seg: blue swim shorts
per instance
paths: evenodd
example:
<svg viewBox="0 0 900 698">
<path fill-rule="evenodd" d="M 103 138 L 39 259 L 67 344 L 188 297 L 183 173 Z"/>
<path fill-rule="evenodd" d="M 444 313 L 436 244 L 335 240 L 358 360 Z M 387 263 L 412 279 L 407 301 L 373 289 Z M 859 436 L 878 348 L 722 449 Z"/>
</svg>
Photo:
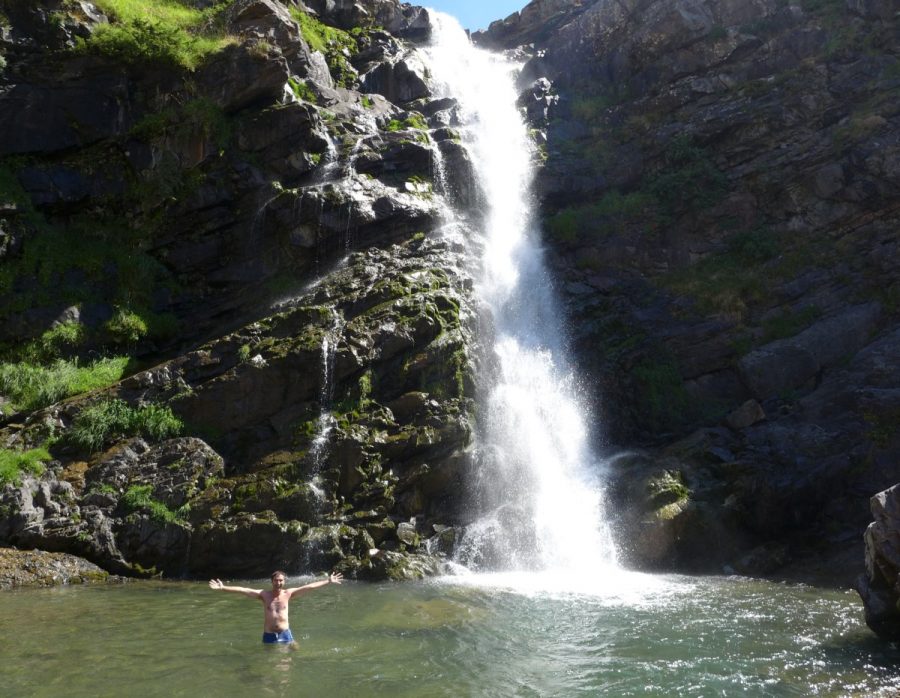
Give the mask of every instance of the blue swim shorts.
<svg viewBox="0 0 900 698">
<path fill-rule="evenodd" d="M 289 628 L 276 633 L 272 632 L 263 632 L 262 642 L 268 644 L 277 643 L 290 643 L 295 641 Z"/>
</svg>

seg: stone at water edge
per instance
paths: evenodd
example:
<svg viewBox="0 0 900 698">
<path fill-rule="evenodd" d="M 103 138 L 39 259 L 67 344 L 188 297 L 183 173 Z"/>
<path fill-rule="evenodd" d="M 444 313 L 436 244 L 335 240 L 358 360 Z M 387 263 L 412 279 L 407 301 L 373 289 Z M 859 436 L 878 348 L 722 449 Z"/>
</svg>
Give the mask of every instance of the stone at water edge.
<svg viewBox="0 0 900 698">
<path fill-rule="evenodd" d="M 109 573 L 89 561 L 73 555 L 35 550 L 24 551 L 13 548 L 0 548 L 0 589 L 24 586 L 38 586 L 43 587 L 70 584 L 104 583 L 122 578 L 111 577 Z"/>
<path fill-rule="evenodd" d="M 864 603 L 866 624 L 880 637 L 890 641 L 900 640 L 900 483 L 871 497 L 871 508 L 875 521 L 870 524 L 864 535 L 866 563 L 866 573 L 857 579 L 856 588 Z"/>
</svg>

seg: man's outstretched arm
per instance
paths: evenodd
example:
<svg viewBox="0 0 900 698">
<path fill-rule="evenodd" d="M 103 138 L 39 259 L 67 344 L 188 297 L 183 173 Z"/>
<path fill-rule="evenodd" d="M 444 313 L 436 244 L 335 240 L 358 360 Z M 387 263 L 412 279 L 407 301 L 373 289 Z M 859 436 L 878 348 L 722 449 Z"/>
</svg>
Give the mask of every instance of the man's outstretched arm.
<svg viewBox="0 0 900 698">
<path fill-rule="evenodd" d="M 330 584 L 340 584 L 343 580 L 342 574 L 338 573 L 332 573 L 326 579 L 313 582 L 300 587 L 293 588 L 288 590 L 291 596 L 302 594 L 317 588 Z"/>
<path fill-rule="evenodd" d="M 224 585 L 222 581 L 218 579 L 211 579 L 209 582 L 209 587 L 214 590 L 219 590 L 234 593 L 238 593 L 253 598 L 260 598 L 261 592 L 260 590 L 256 590 L 245 587 L 229 586 Z"/>
</svg>

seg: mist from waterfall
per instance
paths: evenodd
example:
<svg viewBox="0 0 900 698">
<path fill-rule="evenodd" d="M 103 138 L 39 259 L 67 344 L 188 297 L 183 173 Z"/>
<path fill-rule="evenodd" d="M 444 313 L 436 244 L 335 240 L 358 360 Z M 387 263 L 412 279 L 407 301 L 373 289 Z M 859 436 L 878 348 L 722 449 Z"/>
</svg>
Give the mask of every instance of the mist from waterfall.
<svg viewBox="0 0 900 698">
<path fill-rule="evenodd" d="M 516 101 L 515 77 L 519 66 L 498 55 L 476 49 L 455 19 L 430 9 L 434 36 L 427 51 L 433 86 L 440 94 L 458 99 L 461 137 L 470 154 L 485 203 L 483 216 L 474 223 L 481 235 L 482 267 L 476 290 L 478 300 L 490 310 L 493 338 L 492 368 L 479 399 L 478 482 L 472 484 L 478 520 L 467 527 L 457 551 L 457 562 L 475 570 L 536 570 L 593 573 L 615 566 L 615 551 L 604 515 L 599 463 L 589 447 L 584 407 L 578 402 L 576 382 L 566 360 L 563 325 L 540 247 L 531 194 L 534 147 Z"/>
</svg>

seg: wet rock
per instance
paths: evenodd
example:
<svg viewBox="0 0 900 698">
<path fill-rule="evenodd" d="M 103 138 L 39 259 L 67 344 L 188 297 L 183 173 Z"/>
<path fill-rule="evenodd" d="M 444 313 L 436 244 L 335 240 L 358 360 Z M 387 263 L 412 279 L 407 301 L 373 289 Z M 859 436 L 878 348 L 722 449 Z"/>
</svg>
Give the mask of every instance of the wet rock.
<svg viewBox="0 0 900 698">
<path fill-rule="evenodd" d="M 397 526 L 396 535 L 398 540 L 403 543 L 413 548 L 418 547 L 420 541 L 415 525 L 406 522 L 402 522 Z"/>
<path fill-rule="evenodd" d="M 294 573 L 301 569 L 322 569 L 322 560 L 303 558 L 308 552 L 300 528 L 277 522 L 273 515 L 257 514 L 242 514 L 222 522 L 206 521 L 194 531 L 187 567 L 193 573 L 201 576 L 221 574 L 224 570 L 233 575 L 258 576 L 279 569 Z"/>
<path fill-rule="evenodd" d="M 5 589 L 26 586 L 52 586 L 72 584 L 106 583 L 114 580 L 107 571 L 84 559 L 64 553 L 54 553 L 37 550 L 17 550 L 13 548 L 0 548 L 0 589 Z"/>
<path fill-rule="evenodd" d="M 408 554 L 382 549 L 374 549 L 364 559 L 349 559 L 340 565 L 350 573 L 353 577 L 370 581 L 413 581 L 441 574 L 446 566 L 444 561 L 441 557 L 425 554 Z"/>
<path fill-rule="evenodd" d="M 552 86 L 548 78 L 539 78 L 530 85 L 528 89 L 523 92 L 518 101 L 520 107 L 524 108 L 530 124 L 535 125 L 546 125 L 551 117 L 552 110 L 558 104 L 559 96 L 552 93 Z"/>
<path fill-rule="evenodd" d="M 864 536 L 866 572 L 857 579 L 856 588 L 863 600 L 867 625 L 878 635 L 884 639 L 894 641 L 900 639 L 900 612 L 897 607 L 900 602 L 900 589 L 897 584 L 900 579 L 900 505 L 900 485 L 896 485 L 875 495 L 871 500 L 871 509 L 874 520 L 867 528 Z"/>
</svg>

